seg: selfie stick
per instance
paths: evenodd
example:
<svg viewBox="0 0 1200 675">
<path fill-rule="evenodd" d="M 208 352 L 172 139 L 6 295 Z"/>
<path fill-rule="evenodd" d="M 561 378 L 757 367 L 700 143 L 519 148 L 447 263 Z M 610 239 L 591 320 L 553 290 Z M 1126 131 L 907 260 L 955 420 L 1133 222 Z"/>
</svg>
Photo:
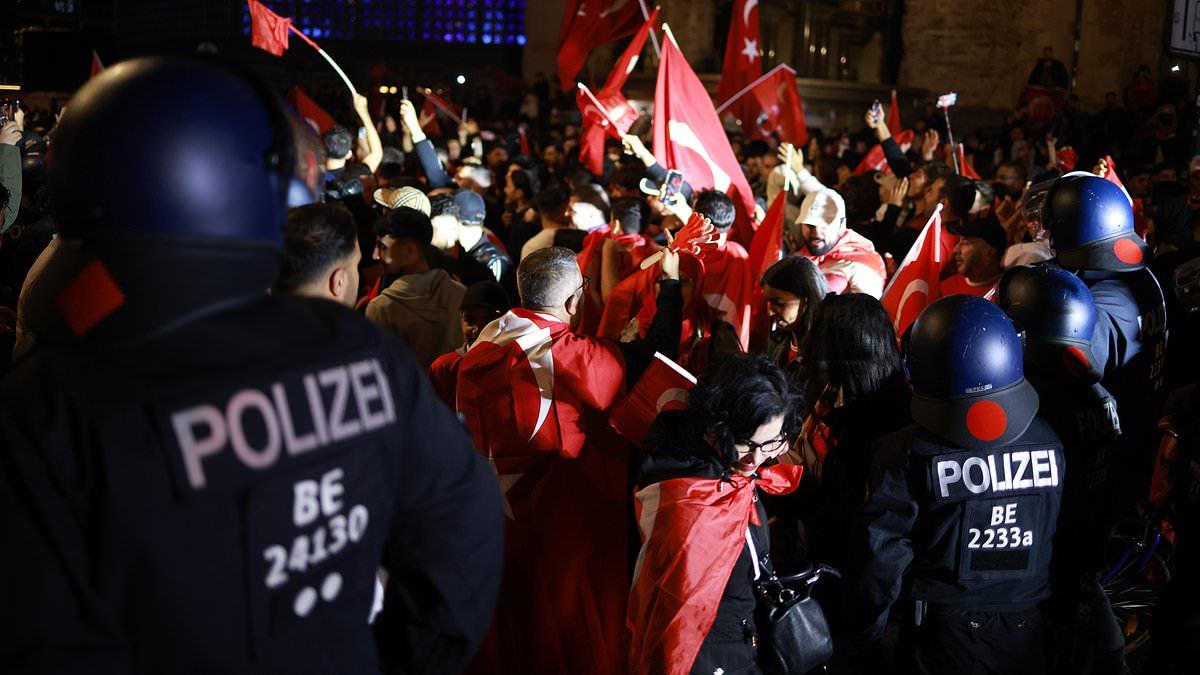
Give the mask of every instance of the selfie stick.
<svg viewBox="0 0 1200 675">
<path fill-rule="evenodd" d="M 955 103 L 948 100 L 946 106 L 941 106 L 943 111 L 947 130 L 947 140 L 952 149 L 955 147 L 954 142 L 949 114 L 949 109 Z M 961 173 L 961 169 L 959 166 L 958 161 L 957 152 L 952 152 L 951 154 L 954 168 L 956 173 Z"/>
</svg>

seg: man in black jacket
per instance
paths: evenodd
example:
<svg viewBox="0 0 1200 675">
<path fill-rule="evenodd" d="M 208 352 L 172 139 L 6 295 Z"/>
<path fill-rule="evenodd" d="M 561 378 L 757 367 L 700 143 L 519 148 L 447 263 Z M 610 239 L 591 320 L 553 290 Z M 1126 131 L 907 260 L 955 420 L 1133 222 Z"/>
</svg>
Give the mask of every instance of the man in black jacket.
<svg viewBox="0 0 1200 675">
<path fill-rule="evenodd" d="M 286 210 L 320 194 L 320 143 L 255 78 L 210 61 L 138 58 L 97 76 L 78 93 L 57 132 L 61 143 L 49 177 L 64 246 L 83 264 L 56 296 L 70 343 L 41 349 L 0 384 L 0 535 L 20 554 L 3 556 L 0 660 L 6 672 L 61 673 L 456 672 L 482 639 L 498 589 L 502 526 L 498 489 L 489 469 L 400 342 L 334 302 L 267 295 L 277 270 Z M 139 137 L 137 173 L 111 179 L 94 169 Z M 380 566 L 388 573 L 382 613 L 369 625 Z"/>
</svg>

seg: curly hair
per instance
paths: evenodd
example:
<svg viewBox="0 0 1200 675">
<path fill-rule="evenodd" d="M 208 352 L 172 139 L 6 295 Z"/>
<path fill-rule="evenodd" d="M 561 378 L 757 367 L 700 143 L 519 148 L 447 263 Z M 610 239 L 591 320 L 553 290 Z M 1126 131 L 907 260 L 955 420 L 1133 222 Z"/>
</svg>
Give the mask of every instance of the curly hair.
<svg viewBox="0 0 1200 675">
<path fill-rule="evenodd" d="M 781 433 L 790 438 L 799 431 L 803 406 L 803 394 L 795 383 L 764 354 L 733 354 L 714 361 L 705 371 L 688 395 L 688 407 L 701 427 L 701 435 L 713 440 L 718 459 L 723 466 L 731 466 L 738 459 L 733 445 L 750 437 L 764 424 L 779 415 L 785 417 Z"/>
</svg>

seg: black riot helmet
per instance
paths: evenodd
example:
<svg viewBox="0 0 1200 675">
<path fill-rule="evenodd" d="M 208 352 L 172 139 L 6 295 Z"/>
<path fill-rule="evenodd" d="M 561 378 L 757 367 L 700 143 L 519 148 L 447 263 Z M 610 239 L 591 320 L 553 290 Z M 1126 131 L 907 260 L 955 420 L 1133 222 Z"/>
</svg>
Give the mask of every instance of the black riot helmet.
<svg viewBox="0 0 1200 675">
<path fill-rule="evenodd" d="M 79 274 L 55 297 L 74 336 L 109 334 L 127 339 L 165 331 L 223 307 L 262 296 L 275 278 L 287 208 L 318 200 L 324 176 L 324 155 L 320 140 L 261 80 L 237 66 L 212 59 L 153 57 L 119 62 L 88 82 L 72 99 L 55 135 L 47 166 L 52 209 Z"/>
<path fill-rule="evenodd" d="M 1068 271 L 1053 265 L 1027 265 L 1015 267 L 1007 271 L 1000 282 L 997 303 L 1026 335 L 1025 361 L 1049 376 L 1068 376 L 1090 382 L 1098 382 L 1102 375 L 1091 348 L 1091 339 L 1096 326 L 1097 311 L 1092 295 L 1084 283 Z"/>
<path fill-rule="evenodd" d="M 928 305 L 913 324 L 906 348 L 906 363 L 913 387 L 912 414 L 917 424 L 960 447 L 971 450 L 1010 443 L 1025 432 L 1037 411 L 1039 401 L 1036 392 L 1024 377 L 1021 338 L 1009 318 L 992 302 L 970 295 L 951 295 Z"/>
</svg>

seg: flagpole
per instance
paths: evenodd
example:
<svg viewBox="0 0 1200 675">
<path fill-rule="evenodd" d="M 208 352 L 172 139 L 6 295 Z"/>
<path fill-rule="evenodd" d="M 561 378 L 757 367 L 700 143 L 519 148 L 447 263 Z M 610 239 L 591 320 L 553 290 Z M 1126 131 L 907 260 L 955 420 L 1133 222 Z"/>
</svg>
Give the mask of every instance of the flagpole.
<svg viewBox="0 0 1200 675">
<path fill-rule="evenodd" d="M 649 32 L 649 36 L 657 58 L 661 58 L 661 51 L 655 34 L 652 29 Z M 644 0 L 638 0 L 639 6 L 644 19 L 644 20 L 648 21 L 650 17 L 650 14 Z"/>
<path fill-rule="evenodd" d="M 679 45 L 668 24 L 665 21 L 662 25 L 662 29 L 666 37 L 674 44 L 677 49 L 679 49 Z"/>
<path fill-rule="evenodd" d="M 453 120 L 459 124 L 463 124 L 463 119 L 458 116 L 444 106 L 435 98 L 428 96 L 433 91 L 427 87 L 421 92 L 425 95 L 426 99 L 433 103 L 434 105 Z"/>
<path fill-rule="evenodd" d="M 614 129 L 619 131 L 619 127 L 609 114 L 606 108 L 598 100 L 587 86 L 581 82 L 577 82 L 577 87 L 585 94 L 598 109 L 608 122 Z"/>
<path fill-rule="evenodd" d="M 716 108 L 716 112 L 718 116 L 735 101 L 740 98 L 770 77 L 777 71 L 781 69 L 785 69 L 794 72 L 788 64 L 779 64 L 769 72 L 759 77 Z"/>
<path fill-rule="evenodd" d="M 289 20 L 288 28 L 305 42 L 311 46 L 320 56 L 324 58 L 340 77 L 347 87 L 353 94 L 358 92 L 344 71 L 318 44 L 297 28 Z"/>
</svg>

